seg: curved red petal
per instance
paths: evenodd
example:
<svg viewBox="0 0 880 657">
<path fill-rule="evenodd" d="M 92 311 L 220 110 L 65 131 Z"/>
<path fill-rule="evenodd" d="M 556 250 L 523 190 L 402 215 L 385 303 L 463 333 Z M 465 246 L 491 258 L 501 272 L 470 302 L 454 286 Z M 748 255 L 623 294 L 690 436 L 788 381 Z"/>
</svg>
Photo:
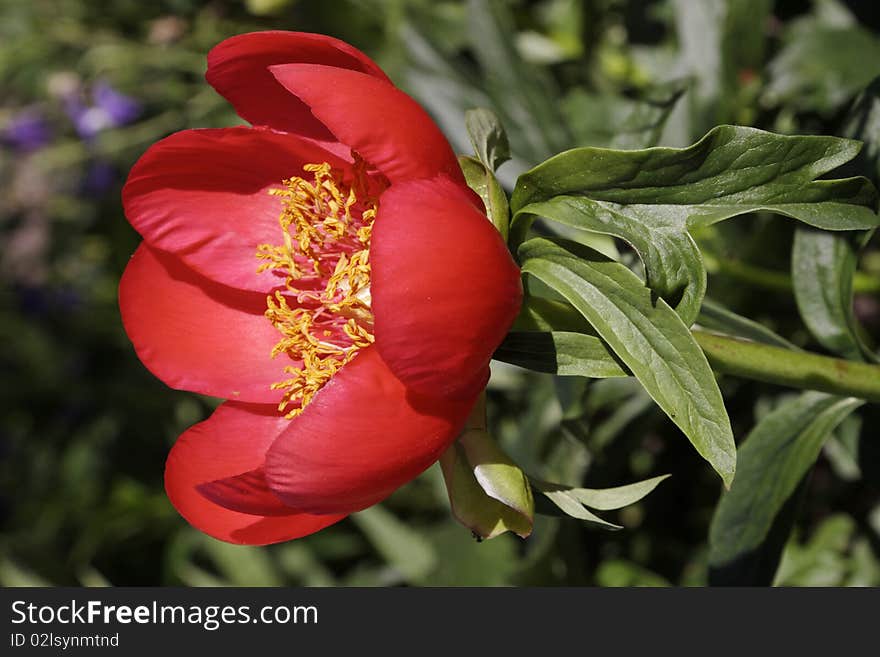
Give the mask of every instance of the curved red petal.
<svg viewBox="0 0 880 657">
<path fill-rule="evenodd" d="M 414 395 L 390 372 L 375 349 L 369 347 L 363 350 L 320 390 L 303 412 L 281 433 L 267 453 L 265 468 L 266 479 L 272 491 L 288 505 L 313 513 L 354 512 L 376 503 L 429 467 L 458 435 L 476 398 L 450 400 Z"/>
<path fill-rule="evenodd" d="M 273 360 L 269 354 L 281 335 L 263 315 L 266 305 L 265 296 L 224 287 L 200 277 L 171 256 L 156 251 L 142 243 L 131 259 L 120 281 L 119 300 L 122 321 L 140 359 L 151 372 L 171 387 L 219 397 L 262 403 L 279 402 L 282 393 L 270 390 L 271 384 L 285 378 L 283 357 Z"/>
<path fill-rule="evenodd" d="M 283 86 L 310 106 L 312 112 L 340 141 L 356 151 L 393 182 L 415 178 L 431 177 L 441 173 L 463 182 L 463 176 L 454 153 L 440 130 L 426 112 L 410 97 L 389 83 L 366 74 L 328 66 L 305 64 L 288 64 L 269 67 L 270 71 Z"/>
<path fill-rule="evenodd" d="M 424 394 L 448 395 L 471 394 L 476 382 L 519 311 L 522 295 L 520 273 L 495 227 L 473 205 L 467 192 L 447 179 L 413 181 L 392 186 L 380 198 L 378 215 L 374 224 L 370 253 L 372 268 L 371 292 L 376 346 L 391 370 L 407 385 Z"/>
<path fill-rule="evenodd" d="M 280 188 L 281 180 L 302 174 L 303 164 L 327 162 L 344 170 L 348 164 L 314 144 L 292 136 L 261 129 L 238 128 L 181 131 L 156 143 L 134 165 L 123 190 L 123 203 L 128 220 L 151 246 L 177 255 L 195 270 L 220 283 L 241 289 L 265 292 L 278 282 L 271 274 L 257 274 L 258 261 L 255 256 L 258 244 L 280 244 L 283 236 L 278 221 L 282 202 L 268 192 L 274 188 Z"/>
<path fill-rule="evenodd" d="M 227 509 L 247 514 L 268 516 L 289 515 L 291 511 L 271 490 L 267 484 L 263 468 L 261 467 L 238 475 L 223 478 L 200 484 L 196 487 L 197 491 L 209 500 Z"/>
<path fill-rule="evenodd" d="M 267 449 L 289 421 L 280 416 L 274 407 L 226 402 L 218 408 L 209 419 L 192 427 L 179 437 L 168 456 L 165 473 L 165 487 L 170 500 L 181 515 L 194 527 L 218 539 L 234 543 L 260 545 L 293 539 L 315 532 L 343 518 L 345 514 L 315 515 L 290 510 L 288 514 L 265 517 L 233 511 L 213 503 L 198 491 L 199 485 L 255 469 L 263 463 Z"/>
<path fill-rule="evenodd" d="M 305 104 L 282 87 L 268 70 L 268 66 L 291 63 L 311 63 L 354 70 L 384 80 L 388 79 L 378 66 L 362 52 L 342 41 L 321 34 L 281 31 L 266 31 L 238 35 L 225 40 L 213 48 L 208 55 L 207 81 L 234 106 L 239 116 L 256 125 L 261 125 L 323 141 L 335 141 L 332 135 L 320 121 L 316 120 Z"/>
</svg>

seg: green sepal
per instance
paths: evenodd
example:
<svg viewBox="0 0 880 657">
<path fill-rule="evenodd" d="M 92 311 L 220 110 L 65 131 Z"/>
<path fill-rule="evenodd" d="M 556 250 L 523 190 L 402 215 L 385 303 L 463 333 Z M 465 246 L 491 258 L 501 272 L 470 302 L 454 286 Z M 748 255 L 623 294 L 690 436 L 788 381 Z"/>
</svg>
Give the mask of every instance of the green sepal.
<svg viewBox="0 0 880 657">
<path fill-rule="evenodd" d="M 456 519 L 480 539 L 489 539 L 510 531 L 523 538 L 531 534 L 534 516 L 534 502 L 530 485 L 526 476 L 500 449 L 490 435 L 484 429 L 468 429 L 441 456 L 440 463 L 449 496 L 452 512 Z"/>
</svg>

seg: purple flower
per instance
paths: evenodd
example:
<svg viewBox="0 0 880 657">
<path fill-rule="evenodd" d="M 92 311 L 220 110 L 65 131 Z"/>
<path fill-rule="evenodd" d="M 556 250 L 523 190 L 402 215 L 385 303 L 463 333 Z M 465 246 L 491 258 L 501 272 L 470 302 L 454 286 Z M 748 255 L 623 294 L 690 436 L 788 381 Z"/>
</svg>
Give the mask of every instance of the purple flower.
<svg viewBox="0 0 880 657">
<path fill-rule="evenodd" d="M 95 105 L 106 113 L 112 123 L 116 127 L 128 124 L 135 120 L 141 113 L 141 105 L 137 100 L 121 93 L 104 81 L 97 81 L 93 89 L 93 98 Z"/>
<path fill-rule="evenodd" d="M 82 139 L 89 140 L 105 129 L 125 125 L 136 119 L 141 112 L 141 106 L 138 101 L 117 91 L 110 85 L 104 81 L 97 81 L 94 86 L 92 92 L 93 104 L 89 106 L 85 104 L 79 95 L 71 95 L 66 97 L 64 102 L 66 111 L 73 122 L 77 132 Z"/>
<path fill-rule="evenodd" d="M 36 110 L 28 109 L 21 112 L 12 118 L 3 131 L 4 140 L 17 150 L 24 152 L 32 151 L 40 148 L 48 143 L 52 136 L 50 126 L 42 114 Z"/>
</svg>

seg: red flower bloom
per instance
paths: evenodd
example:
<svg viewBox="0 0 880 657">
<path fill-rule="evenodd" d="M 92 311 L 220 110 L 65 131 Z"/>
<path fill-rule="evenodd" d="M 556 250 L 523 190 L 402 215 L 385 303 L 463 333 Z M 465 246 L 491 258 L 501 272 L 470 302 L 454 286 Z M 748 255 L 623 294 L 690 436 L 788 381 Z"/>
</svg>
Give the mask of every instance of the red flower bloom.
<svg viewBox="0 0 880 657">
<path fill-rule="evenodd" d="M 144 365 L 171 387 L 229 399 L 207 420 L 185 431 L 171 450 L 164 475 L 169 499 L 191 524 L 214 537 L 235 543 L 265 544 L 304 536 L 377 502 L 430 466 L 456 437 L 487 378 L 489 359 L 519 310 L 521 295 L 519 272 L 475 195 L 466 187 L 455 157 L 439 129 L 413 100 L 395 87 L 370 58 L 343 42 L 313 33 L 263 32 L 229 38 L 209 53 L 207 79 L 254 127 L 182 131 L 157 143 L 134 165 L 122 194 L 127 218 L 145 239 L 122 276 L 119 301 L 125 327 Z"/>
</svg>

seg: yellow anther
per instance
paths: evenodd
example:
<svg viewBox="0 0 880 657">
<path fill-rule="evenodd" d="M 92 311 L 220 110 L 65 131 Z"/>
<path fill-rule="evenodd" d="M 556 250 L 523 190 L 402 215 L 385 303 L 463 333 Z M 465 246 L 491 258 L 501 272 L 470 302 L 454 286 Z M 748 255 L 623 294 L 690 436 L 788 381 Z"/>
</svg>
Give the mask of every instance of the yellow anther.
<svg viewBox="0 0 880 657">
<path fill-rule="evenodd" d="M 356 156 L 350 181 L 327 163 L 308 164 L 303 167 L 304 173 L 312 174 L 312 181 L 297 176 L 283 181 L 283 187 L 269 192 L 282 200 L 282 209 L 279 219 L 283 240 L 281 245 L 260 244 L 257 249 L 258 273 L 270 271 L 283 276 L 283 283 L 268 296 L 265 315 L 282 336 L 269 355 L 273 358 L 283 354 L 302 365 L 283 367 L 289 377 L 272 385 L 271 389 L 284 391 L 278 408 L 290 418 L 300 413 L 317 393 L 359 350 L 373 343 L 370 280 L 369 250 L 372 226 L 377 210 L 377 203 L 368 193 L 368 179 L 363 161 Z"/>
</svg>

